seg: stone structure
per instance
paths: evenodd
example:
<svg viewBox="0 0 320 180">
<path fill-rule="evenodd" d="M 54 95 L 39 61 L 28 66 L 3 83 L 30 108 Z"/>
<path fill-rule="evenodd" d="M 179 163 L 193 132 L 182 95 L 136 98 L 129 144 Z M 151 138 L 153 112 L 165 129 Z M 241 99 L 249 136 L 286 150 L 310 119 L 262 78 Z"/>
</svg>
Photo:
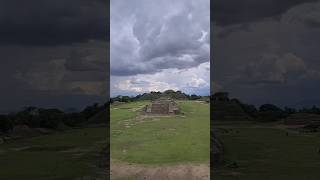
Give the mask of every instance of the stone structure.
<svg viewBox="0 0 320 180">
<path fill-rule="evenodd" d="M 121 105 L 126 103 L 123 102 L 117 101 L 115 101 L 111 104 L 115 106 Z"/>
<path fill-rule="evenodd" d="M 164 115 L 172 115 L 179 114 L 180 112 L 180 110 L 177 104 L 172 99 L 168 98 L 161 98 L 157 100 L 152 102 L 152 103 L 145 106 L 144 111 L 147 114 Z"/>
<path fill-rule="evenodd" d="M 253 118 L 248 114 L 247 114 L 241 106 L 241 104 L 238 100 L 234 99 L 230 100 L 228 96 L 229 94 L 225 92 L 218 92 L 211 96 L 211 101 L 212 99 L 211 106 L 212 111 L 211 116 L 212 122 L 214 122 L 217 120 L 228 120 L 233 121 L 250 120 Z"/>
</svg>

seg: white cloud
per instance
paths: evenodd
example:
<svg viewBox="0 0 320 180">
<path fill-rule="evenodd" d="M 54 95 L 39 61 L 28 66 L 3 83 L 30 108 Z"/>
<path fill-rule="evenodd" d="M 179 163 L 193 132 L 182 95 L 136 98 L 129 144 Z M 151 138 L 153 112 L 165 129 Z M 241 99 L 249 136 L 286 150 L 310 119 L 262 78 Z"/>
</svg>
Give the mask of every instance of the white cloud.
<svg viewBox="0 0 320 180">
<path fill-rule="evenodd" d="M 154 74 L 138 75 L 128 77 L 118 76 L 117 77 L 113 76 L 111 80 L 111 95 L 114 96 L 119 95 L 119 93 L 134 94 L 147 92 L 154 91 L 164 91 L 169 89 L 176 90 L 180 90 L 187 93 L 199 93 L 207 95 L 209 94 L 210 83 L 209 82 L 210 66 L 208 62 L 202 64 L 197 67 L 182 70 L 176 69 L 167 69 L 160 72 Z"/>
</svg>

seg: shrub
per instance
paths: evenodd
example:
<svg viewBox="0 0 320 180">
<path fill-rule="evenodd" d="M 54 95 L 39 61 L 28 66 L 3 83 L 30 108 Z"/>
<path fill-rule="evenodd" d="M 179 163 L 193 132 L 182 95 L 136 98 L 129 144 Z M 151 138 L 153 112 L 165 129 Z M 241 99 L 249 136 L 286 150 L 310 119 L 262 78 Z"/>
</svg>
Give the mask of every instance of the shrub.
<svg viewBox="0 0 320 180">
<path fill-rule="evenodd" d="M 13 129 L 13 123 L 12 121 L 8 116 L 4 115 L 0 115 L 0 131 L 5 132 L 7 132 Z"/>
</svg>

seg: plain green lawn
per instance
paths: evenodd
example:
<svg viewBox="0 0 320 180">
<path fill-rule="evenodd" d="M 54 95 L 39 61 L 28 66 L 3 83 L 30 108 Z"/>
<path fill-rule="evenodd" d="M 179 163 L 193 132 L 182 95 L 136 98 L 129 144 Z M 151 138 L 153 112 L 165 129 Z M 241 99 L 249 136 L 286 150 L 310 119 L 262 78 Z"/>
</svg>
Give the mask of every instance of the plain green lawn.
<svg viewBox="0 0 320 180">
<path fill-rule="evenodd" d="M 89 128 L 69 130 L 68 131 L 26 139 L 17 140 L 7 144 L 0 145 L 0 179 L 5 180 L 71 180 L 79 177 L 88 176 L 94 176 L 96 172 L 95 166 L 97 165 L 100 157 L 98 156 L 104 146 L 106 145 L 107 135 L 105 126 L 100 128 Z"/>
<path fill-rule="evenodd" d="M 229 128 L 226 128 L 226 124 L 223 125 L 223 128 L 219 128 L 219 124 L 215 127 L 218 138 L 223 142 L 226 150 L 225 154 L 226 164 L 236 162 L 239 167 L 237 168 L 224 167 L 216 169 L 211 175 L 215 180 L 320 180 L 320 133 L 299 133 L 296 131 L 289 131 L 284 129 L 274 128 L 270 128 L 268 124 L 264 129 L 263 124 L 258 127 L 251 127 L 247 124 L 246 126 L 232 122 L 229 123 Z M 228 130 L 227 134 L 225 130 Z M 286 134 L 288 132 L 288 137 Z"/>
<path fill-rule="evenodd" d="M 135 102 L 111 107 L 111 135 L 110 139 L 111 143 L 111 157 L 113 161 L 118 161 L 141 164 L 158 165 L 184 163 L 204 163 L 209 162 L 210 143 L 209 139 L 210 135 L 209 104 L 202 103 L 194 101 L 179 101 L 178 103 L 183 113 L 183 115 L 169 117 L 151 117 L 141 120 L 139 111 L 147 102 Z"/>
</svg>

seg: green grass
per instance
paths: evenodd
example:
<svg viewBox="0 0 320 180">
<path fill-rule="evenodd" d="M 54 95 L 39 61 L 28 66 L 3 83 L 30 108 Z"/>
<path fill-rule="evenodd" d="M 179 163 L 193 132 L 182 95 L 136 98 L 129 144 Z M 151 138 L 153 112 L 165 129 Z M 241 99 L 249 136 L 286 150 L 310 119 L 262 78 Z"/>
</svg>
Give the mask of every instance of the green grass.
<svg viewBox="0 0 320 180">
<path fill-rule="evenodd" d="M 240 168 L 230 168 L 224 167 L 216 169 L 211 176 L 216 180 L 300 180 L 315 180 L 320 179 L 320 173 L 319 169 L 320 165 L 320 155 L 318 152 L 320 148 L 320 133 L 310 134 L 301 134 L 297 132 L 274 128 L 267 127 L 263 128 L 263 124 L 257 128 L 251 127 L 248 125 L 245 127 L 239 124 L 233 124 L 230 122 L 230 128 L 225 128 L 226 124 L 222 127 L 230 132 L 226 132 L 216 126 L 216 131 L 217 135 L 224 144 L 226 149 L 225 156 L 227 163 L 236 162 Z M 287 131 L 290 136 L 285 136 Z"/>
<path fill-rule="evenodd" d="M 134 111 L 143 107 L 147 102 L 143 102 L 131 103 L 113 107 L 111 107 L 111 140 L 111 158 L 116 161 L 121 161 L 140 164 L 158 165 L 182 163 L 200 163 L 209 162 L 209 144 L 210 130 L 209 109 L 209 105 L 193 101 L 182 101 L 178 103 L 184 115 L 183 116 L 163 117 L 156 117 L 145 119 L 141 122 L 134 117 L 140 116 L 138 111 Z"/>
<path fill-rule="evenodd" d="M 27 180 L 49 180 L 53 179 L 58 180 L 68 180 L 89 175 L 91 176 L 96 174 L 94 167 L 98 162 L 98 154 L 106 144 L 106 128 L 86 128 L 84 129 L 78 129 L 60 132 L 54 134 L 25 139 L 17 140 L 7 144 L 0 145 L 0 162 L 1 166 L 0 175 L 0 180 L 18 180 L 22 179 Z"/>
</svg>

